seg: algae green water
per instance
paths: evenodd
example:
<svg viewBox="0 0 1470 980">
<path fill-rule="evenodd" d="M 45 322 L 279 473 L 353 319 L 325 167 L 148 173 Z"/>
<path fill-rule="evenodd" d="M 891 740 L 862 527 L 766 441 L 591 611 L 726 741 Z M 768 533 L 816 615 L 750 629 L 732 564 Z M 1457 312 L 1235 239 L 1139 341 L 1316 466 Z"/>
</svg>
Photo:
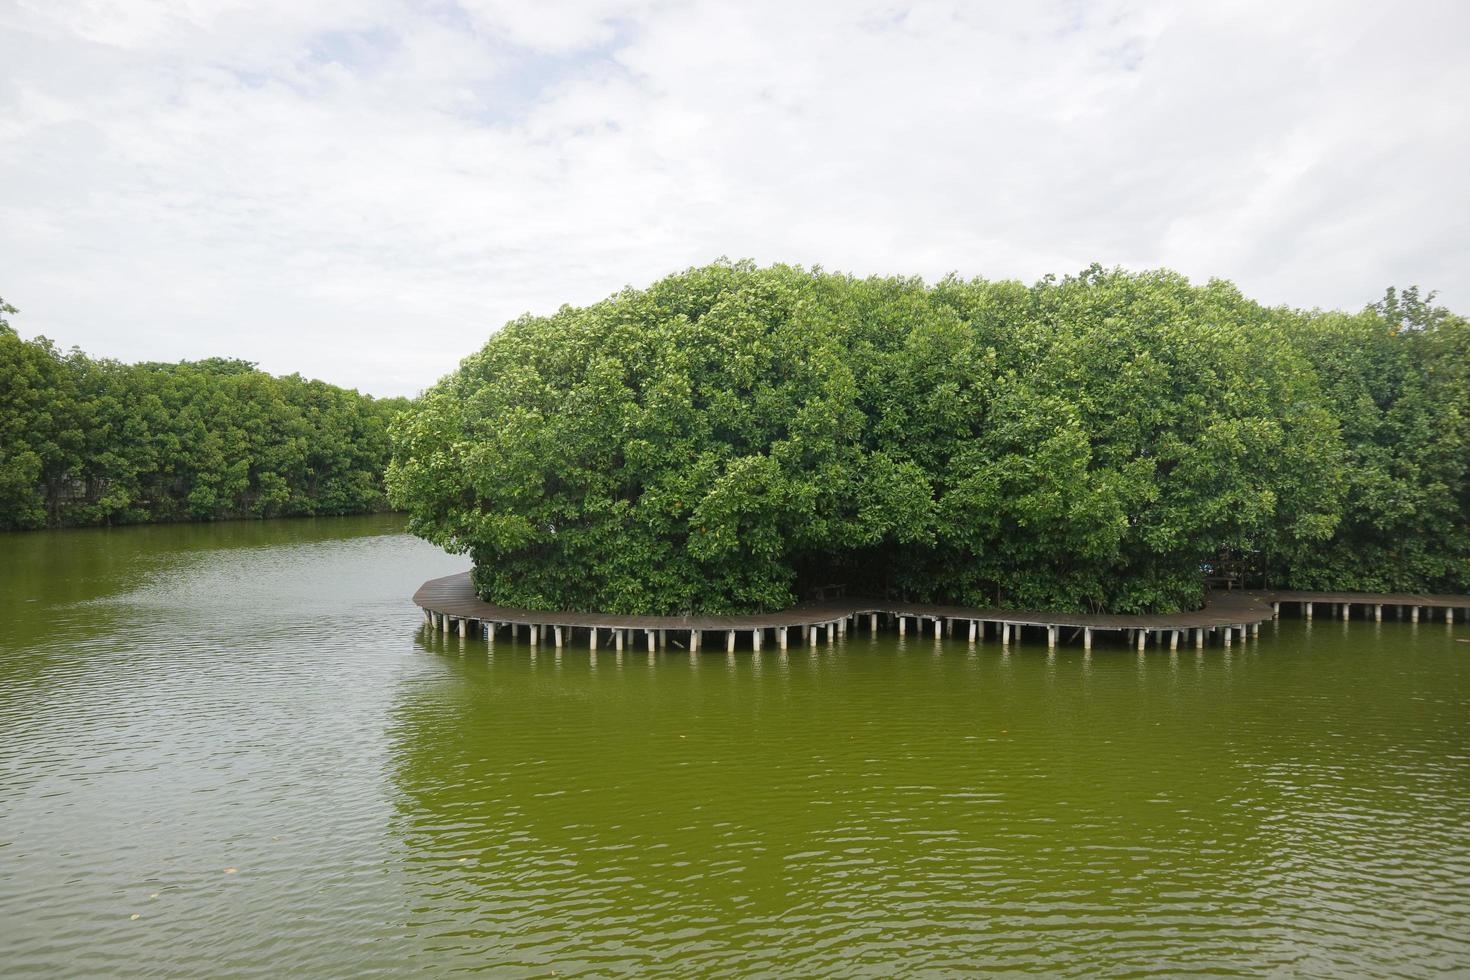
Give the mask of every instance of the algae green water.
<svg viewBox="0 0 1470 980">
<path fill-rule="evenodd" d="M 860 634 L 816 651 L 598 654 L 426 635 L 407 596 L 424 580 L 465 566 L 402 534 L 397 518 L 380 517 L 0 535 L 0 971 L 8 975 L 342 975 L 376 971 L 505 975 L 780 975 L 1228 973 L 1341 976 L 1470 972 L 1470 628 L 1461 625 L 1281 620 L 1245 646 L 1179 651 L 1018 647 Z"/>
</svg>

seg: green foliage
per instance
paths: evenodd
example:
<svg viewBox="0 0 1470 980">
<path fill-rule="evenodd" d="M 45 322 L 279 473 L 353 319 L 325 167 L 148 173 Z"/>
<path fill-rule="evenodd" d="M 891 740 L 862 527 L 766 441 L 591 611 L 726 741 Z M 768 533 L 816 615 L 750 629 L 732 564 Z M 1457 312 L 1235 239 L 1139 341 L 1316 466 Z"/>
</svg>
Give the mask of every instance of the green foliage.
<svg viewBox="0 0 1470 980">
<path fill-rule="evenodd" d="M 814 586 L 832 583 L 914 599 L 1061 609 L 1167 611 L 1199 603 L 1205 566 L 1231 557 L 1277 586 L 1465 588 L 1467 487 L 1465 323 L 1409 290 L 1358 316 L 1262 308 L 1224 281 L 1195 286 L 1174 273 L 1090 270 L 1028 287 L 1014 282 L 849 277 L 784 266 L 716 263 L 597 304 L 510 323 L 395 423 L 389 491 L 422 537 L 473 557 L 480 594 L 507 605 L 644 613 L 753 611 L 787 606 Z M 1373 543 L 1383 561 L 1364 569 L 1361 548 Z"/>
<path fill-rule="evenodd" d="M 380 478 L 389 454 L 388 420 L 408 403 L 402 399 L 379 400 L 295 375 L 273 378 L 246 362 L 218 359 L 189 363 L 127 365 L 59 351 L 47 339 L 23 340 L 0 319 L 0 529 L 166 521 L 355 513 L 387 507 Z"/>
<path fill-rule="evenodd" d="M 1311 552 L 1276 563 L 1277 573 L 1298 587 L 1391 591 L 1470 592 L 1470 384 L 1470 322 L 1432 305 L 1433 295 L 1421 299 L 1417 289 L 1389 290 L 1384 301 L 1357 315 L 1329 314 L 1311 319 L 1297 341 L 1319 375 L 1339 417 L 1346 451 L 1342 470 L 1346 491 L 1341 523 L 1332 538 Z"/>
</svg>

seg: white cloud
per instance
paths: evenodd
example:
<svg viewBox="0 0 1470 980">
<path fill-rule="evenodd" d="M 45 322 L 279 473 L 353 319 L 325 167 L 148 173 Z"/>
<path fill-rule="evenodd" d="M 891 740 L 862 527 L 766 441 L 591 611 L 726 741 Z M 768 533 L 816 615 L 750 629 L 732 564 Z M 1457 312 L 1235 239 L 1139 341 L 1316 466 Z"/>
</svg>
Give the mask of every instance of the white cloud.
<svg viewBox="0 0 1470 980">
<path fill-rule="evenodd" d="M 1470 209 L 1464 170 L 1470 155 L 1470 65 L 1458 50 L 1470 9 L 1445 3 L 1052 3 L 656 3 L 633 0 L 409 2 L 0 2 L 0 294 L 23 309 L 16 326 L 124 360 L 233 355 L 380 393 L 409 393 L 433 381 L 511 316 L 585 302 L 722 254 L 867 272 L 1033 278 L 1098 261 L 1230 277 L 1263 302 L 1359 308 L 1392 282 L 1438 288 L 1450 306 L 1470 308 L 1470 246 L 1459 226 Z"/>
</svg>

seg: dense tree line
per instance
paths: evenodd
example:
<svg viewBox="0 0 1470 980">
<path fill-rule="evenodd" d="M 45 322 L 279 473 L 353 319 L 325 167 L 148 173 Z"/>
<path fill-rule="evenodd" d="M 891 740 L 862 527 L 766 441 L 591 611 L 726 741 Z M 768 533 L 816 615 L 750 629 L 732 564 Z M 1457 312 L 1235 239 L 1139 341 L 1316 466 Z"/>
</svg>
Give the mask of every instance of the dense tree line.
<svg viewBox="0 0 1470 980">
<path fill-rule="evenodd" d="M 1197 286 L 1170 272 L 1089 271 L 1035 283 L 851 277 L 792 267 L 717 263 L 591 305 L 511 322 L 396 422 L 389 488 L 423 538 L 473 556 L 480 594 L 507 605 L 634 612 L 743 611 L 785 607 L 819 584 L 922 600 L 1059 609 L 1166 611 L 1198 604 L 1207 568 L 1232 563 L 1273 587 L 1470 590 L 1470 326 L 1410 290 L 1356 314 L 1261 307 L 1221 280 Z"/>
<path fill-rule="evenodd" d="M 379 400 L 296 375 L 275 378 L 242 361 L 218 359 L 172 364 L 124 364 L 59 350 L 47 339 L 23 340 L 3 317 L 15 309 L 0 303 L 0 529 L 300 515 L 346 514 L 386 508 L 382 477 L 390 449 L 387 427 L 391 415 L 408 404 L 402 399 Z"/>
</svg>

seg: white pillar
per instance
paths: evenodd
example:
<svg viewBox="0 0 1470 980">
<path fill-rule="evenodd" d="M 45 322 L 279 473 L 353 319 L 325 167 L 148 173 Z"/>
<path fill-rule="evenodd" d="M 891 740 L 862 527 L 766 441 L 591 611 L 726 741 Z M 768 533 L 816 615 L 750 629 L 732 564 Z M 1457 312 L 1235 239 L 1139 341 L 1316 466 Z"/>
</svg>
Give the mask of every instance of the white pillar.
<svg viewBox="0 0 1470 980">
<path fill-rule="evenodd" d="M 557 649 L 562 648 L 563 644 L 563 628 L 557 625 L 554 629 L 554 644 Z"/>
<path fill-rule="evenodd" d="M 1195 645 L 1197 649 L 1202 649 L 1204 646 L 1204 628 L 1194 628 L 1195 640 Z"/>
<path fill-rule="evenodd" d="M 1420 613 L 1420 607 L 1414 605 L 1411 612 L 1411 622 L 1416 623 L 1419 621 Z"/>
<path fill-rule="evenodd" d="M 788 636 L 787 627 L 783 626 L 777 628 L 777 633 L 778 649 L 785 651 L 788 647 Z"/>
<path fill-rule="evenodd" d="M 1280 601 L 1272 602 L 1273 618 L 1279 618 L 1280 612 Z"/>
<path fill-rule="evenodd" d="M 845 617 L 837 621 L 837 627 L 838 635 L 842 637 L 846 636 L 847 619 Z"/>
<path fill-rule="evenodd" d="M 624 647 L 624 631 L 620 628 L 613 630 L 614 636 L 614 640 L 615 650 L 619 652 L 623 651 Z"/>
<path fill-rule="evenodd" d="M 1137 648 L 1139 651 L 1143 651 L 1145 647 L 1147 632 L 1140 628 L 1137 632 Z"/>
<path fill-rule="evenodd" d="M 1056 626 L 1049 626 L 1047 630 L 1048 636 L 1048 646 L 1053 648 L 1057 646 L 1058 642 L 1058 632 L 1059 628 Z"/>
<path fill-rule="evenodd" d="M 1007 623 L 1002 623 L 1002 644 L 1009 644 L 1011 637 L 1011 624 Z"/>
<path fill-rule="evenodd" d="M 870 613 L 870 633 L 876 634 L 878 627 L 878 617 L 876 613 Z"/>
<path fill-rule="evenodd" d="M 1304 618 L 1310 621 L 1313 617 L 1313 602 L 1306 602 L 1304 605 Z"/>
<path fill-rule="evenodd" d="M 1383 608 L 1382 604 L 1376 604 L 1374 607 L 1374 613 L 1375 621 L 1382 622 L 1383 616 Z"/>
<path fill-rule="evenodd" d="M 1350 616 L 1350 603 L 1344 602 L 1341 607 L 1341 618 L 1345 621 L 1349 620 Z"/>
<path fill-rule="evenodd" d="M 599 627 L 593 626 L 589 632 L 589 650 L 596 651 L 598 647 L 598 637 Z"/>
<path fill-rule="evenodd" d="M 691 653 L 695 653 L 699 652 L 701 631 L 690 629 L 690 638 L 689 649 Z"/>
<path fill-rule="evenodd" d="M 977 624 L 975 620 L 970 620 L 968 638 L 970 643 L 975 643 L 977 639 Z"/>
<path fill-rule="evenodd" d="M 1454 611 L 1453 607 L 1447 607 L 1445 610 L 1445 622 L 1448 624 L 1454 624 Z"/>
<path fill-rule="evenodd" d="M 1228 647 L 1232 644 L 1232 628 L 1227 626 L 1224 629 L 1223 639 L 1224 645 Z"/>
<path fill-rule="evenodd" d="M 735 653 L 735 642 L 736 634 L 734 630 L 727 630 L 727 653 Z"/>
<path fill-rule="evenodd" d="M 540 625 L 532 625 L 529 627 L 530 633 L 530 641 L 532 645 L 538 645 L 540 640 Z"/>
<path fill-rule="evenodd" d="M 1085 650 L 1090 650 L 1092 647 L 1092 629 L 1089 627 L 1084 627 L 1083 633 L 1084 647 Z"/>
<path fill-rule="evenodd" d="M 1180 630 L 1173 630 L 1170 634 L 1170 650 L 1177 650 L 1179 642 L 1180 634 Z"/>
<path fill-rule="evenodd" d="M 898 618 L 898 633 L 901 638 L 906 635 L 906 618 L 901 615 Z"/>
<path fill-rule="evenodd" d="M 753 651 L 761 651 L 763 643 L 763 629 L 756 629 L 752 631 L 752 647 Z"/>
<path fill-rule="evenodd" d="M 808 626 L 808 638 L 810 647 L 815 647 L 817 644 L 817 627 L 814 623 Z"/>
</svg>

